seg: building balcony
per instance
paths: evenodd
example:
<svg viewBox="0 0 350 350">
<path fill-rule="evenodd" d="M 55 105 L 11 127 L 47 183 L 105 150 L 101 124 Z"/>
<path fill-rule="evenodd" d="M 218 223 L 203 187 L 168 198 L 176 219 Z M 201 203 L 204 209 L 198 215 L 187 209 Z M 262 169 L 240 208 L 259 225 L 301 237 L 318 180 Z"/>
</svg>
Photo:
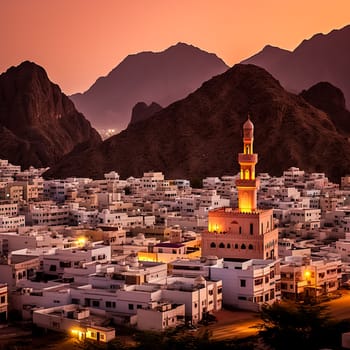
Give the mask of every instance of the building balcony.
<svg viewBox="0 0 350 350">
<path fill-rule="evenodd" d="M 241 163 L 252 163 L 256 164 L 258 161 L 258 155 L 256 154 L 249 154 L 239 153 L 238 158 L 238 162 Z"/>
<path fill-rule="evenodd" d="M 255 188 L 259 187 L 259 179 L 255 178 L 256 179 L 237 179 L 236 182 L 236 186 L 239 187 L 250 187 Z"/>
</svg>

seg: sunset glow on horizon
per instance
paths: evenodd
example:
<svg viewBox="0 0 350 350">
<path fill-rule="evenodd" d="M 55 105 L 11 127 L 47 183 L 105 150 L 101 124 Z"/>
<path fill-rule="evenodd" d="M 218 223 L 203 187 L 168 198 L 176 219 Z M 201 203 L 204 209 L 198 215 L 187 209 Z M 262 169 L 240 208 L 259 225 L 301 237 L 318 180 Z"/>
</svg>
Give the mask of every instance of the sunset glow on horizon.
<svg viewBox="0 0 350 350">
<path fill-rule="evenodd" d="M 73 0 L 12 0 L 0 4 L 0 43 L 3 53 L 0 62 L 0 72 L 6 71 L 10 66 L 17 65 L 25 60 L 33 61 L 45 68 L 51 80 L 59 85 L 66 94 L 86 91 L 98 77 L 106 75 L 128 55 L 144 51 L 162 51 L 180 41 L 187 43 L 216 54 L 231 66 L 256 53 L 268 44 L 290 50 L 295 49 L 303 39 L 307 39 L 317 33 L 327 33 L 334 29 L 339 29 L 350 23 L 350 2 L 346 0 L 334 1 L 331 8 L 329 1 L 312 0 L 305 2 L 300 0 L 283 2 L 276 0 L 259 1 L 221 0 L 215 2 L 210 0 L 191 0 L 187 1 L 151 0 L 130 1 L 112 0 L 99 1 Z"/>
</svg>

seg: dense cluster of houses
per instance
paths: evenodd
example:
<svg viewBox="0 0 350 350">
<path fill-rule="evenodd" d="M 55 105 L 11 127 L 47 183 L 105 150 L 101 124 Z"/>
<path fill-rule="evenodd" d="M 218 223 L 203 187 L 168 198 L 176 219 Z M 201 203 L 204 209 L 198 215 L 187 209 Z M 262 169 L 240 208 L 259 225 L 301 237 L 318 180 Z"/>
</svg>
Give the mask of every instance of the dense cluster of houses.
<svg viewBox="0 0 350 350">
<path fill-rule="evenodd" d="M 6 323 L 11 312 L 44 328 L 68 332 L 80 338 L 88 338 L 106 342 L 115 337 L 115 327 L 119 324 L 134 326 L 141 330 L 163 330 L 170 327 L 201 322 L 224 306 L 257 311 L 265 303 L 271 304 L 283 298 L 299 299 L 307 297 L 318 298 L 336 291 L 348 278 L 350 271 L 350 176 L 343 178 L 340 186 L 330 182 L 322 172 L 309 174 L 297 168 L 289 168 L 280 178 L 262 174 L 255 179 L 255 164 L 257 160 L 252 150 L 252 125 L 245 123 L 244 152 L 238 156 L 242 171 L 237 176 L 212 177 L 204 179 L 202 189 L 192 188 L 186 179 L 166 180 L 161 172 L 147 172 L 140 178 L 121 180 L 116 172 L 107 173 L 102 181 L 85 178 L 69 178 L 62 180 L 43 180 L 42 175 L 45 169 L 32 169 L 24 170 L 0 159 L 0 322 Z"/>
</svg>

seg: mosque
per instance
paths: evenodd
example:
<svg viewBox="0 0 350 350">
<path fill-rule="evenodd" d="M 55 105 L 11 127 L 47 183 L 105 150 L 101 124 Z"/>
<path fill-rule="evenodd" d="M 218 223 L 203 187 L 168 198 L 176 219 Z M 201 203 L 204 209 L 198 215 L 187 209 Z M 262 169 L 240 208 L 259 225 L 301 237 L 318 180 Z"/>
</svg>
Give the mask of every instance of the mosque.
<svg viewBox="0 0 350 350">
<path fill-rule="evenodd" d="M 255 166 L 258 160 L 258 155 L 253 152 L 254 126 L 248 115 L 248 119 L 243 126 L 243 153 L 239 153 L 238 157 L 238 161 L 240 165 L 240 177 L 236 181 L 236 185 L 238 192 L 238 208 L 227 207 L 211 210 L 208 217 L 208 231 L 202 234 L 202 256 L 209 256 L 213 255 L 227 259 L 278 259 L 278 229 L 274 227 L 272 209 L 265 210 L 257 208 L 257 191 L 259 188 L 259 180 L 255 174 Z"/>
</svg>

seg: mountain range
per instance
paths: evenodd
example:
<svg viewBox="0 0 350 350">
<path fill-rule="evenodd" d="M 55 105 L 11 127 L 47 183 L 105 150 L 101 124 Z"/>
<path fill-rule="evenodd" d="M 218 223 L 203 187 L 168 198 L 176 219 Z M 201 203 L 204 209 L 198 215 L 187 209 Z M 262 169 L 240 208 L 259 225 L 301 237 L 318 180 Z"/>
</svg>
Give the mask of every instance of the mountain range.
<svg viewBox="0 0 350 350">
<path fill-rule="evenodd" d="M 263 69 L 253 65 L 244 65 L 240 64 L 206 82 L 197 90 L 185 98 L 166 107 L 147 119 L 130 125 L 127 129 L 97 145 L 81 152 L 72 152 L 45 175 L 54 177 L 81 176 L 102 177 L 105 172 L 116 169 L 123 178 L 130 176 L 142 176 L 143 172 L 152 170 L 163 171 L 168 178 L 183 178 L 198 179 L 208 176 L 217 176 L 236 173 L 239 169 L 237 154 L 242 150 L 242 126 L 249 112 L 255 127 L 255 149 L 259 156 L 257 172 L 268 172 L 273 175 L 279 175 L 290 166 L 296 166 L 307 171 L 324 172 L 332 179 L 336 181 L 350 169 L 350 143 L 337 129 L 329 115 L 308 103 L 303 97 L 287 92 L 273 76 Z"/>
<path fill-rule="evenodd" d="M 346 108 L 346 98 L 340 88 L 326 81 L 319 82 L 297 95 L 287 91 L 281 86 L 280 82 L 264 69 L 250 64 L 239 64 L 229 70 L 217 57 L 185 44 L 178 44 L 161 53 L 146 53 L 130 56 L 114 70 L 121 76 L 130 76 L 130 86 L 126 82 L 125 94 L 129 96 L 131 84 L 142 85 L 143 78 L 152 73 L 146 62 L 167 62 L 167 71 L 183 75 L 175 58 L 179 59 L 179 51 L 191 52 L 196 56 L 211 57 L 225 72 L 208 80 L 186 97 L 168 105 L 153 97 L 137 99 L 130 107 L 133 116 L 124 121 L 129 124 L 125 130 L 103 142 L 96 131 L 58 86 L 50 81 L 44 69 L 34 63 L 26 61 L 0 75 L 0 156 L 24 167 L 32 165 L 37 167 L 50 166 L 47 177 L 88 176 L 100 179 L 108 170 L 117 170 L 122 177 L 141 176 L 143 172 L 152 170 L 163 171 L 167 177 L 198 179 L 208 176 L 218 176 L 238 172 L 237 154 L 242 148 L 241 127 L 249 112 L 256 127 L 255 144 L 259 157 L 257 171 L 278 175 L 289 166 L 297 166 L 307 171 L 325 172 L 331 179 L 336 181 L 350 170 L 350 113 Z M 291 56 L 291 52 L 270 47 L 264 54 L 256 57 L 269 57 L 270 68 Z M 173 91 L 185 91 L 186 79 L 173 80 Z M 349 27 L 321 37 L 333 38 L 332 34 L 345 33 Z M 146 91 L 151 82 L 146 79 L 140 90 Z M 134 75 L 124 67 L 139 66 Z M 310 46 L 315 38 L 318 43 L 318 35 L 303 44 Z M 101 85 L 110 80 L 106 78 L 101 79 Z M 345 67 L 338 67 L 339 71 L 346 71 Z M 153 75 L 158 78 L 159 71 Z M 141 58 L 146 57 L 144 64 Z"/>
<path fill-rule="evenodd" d="M 334 30 L 327 34 L 317 34 L 308 40 L 304 40 L 294 51 L 289 51 L 268 45 L 262 51 L 240 63 L 246 64 L 252 64 L 260 66 L 264 68 L 272 74 L 287 90 L 298 93 L 321 81 L 329 82 L 342 90 L 349 108 L 350 104 L 350 32 L 350 24 L 342 29 Z"/>
<path fill-rule="evenodd" d="M 182 43 L 178 43 L 161 52 L 143 52 L 128 56 L 105 77 L 100 77 L 85 93 L 72 95 L 71 98 L 77 107 L 90 121 L 94 127 L 106 129 L 111 128 L 119 130 L 125 129 L 129 122 L 133 106 L 138 102 L 142 101 L 148 104 L 154 101 L 162 106 L 166 106 L 171 103 L 186 96 L 197 88 L 205 81 L 216 75 L 221 73 L 228 69 L 227 65 L 219 58 L 215 54 L 211 54 L 193 46 Z"/>
<path fill-rule="evenodd" d="M 75 149 L 93 146 L 101 142 L 100 136 L 80 112 L 76 110 L 71 100 L 61 92 L 59 86 L 50 82 L 44 69 L 32 62 L 26 61 L 16 67 L 11 67 L 4 73 L 0 75 L 0 158 L 7 159 L 14 164 L 19 164 L 25 168 L 30 166 L 41 167 L 51 166 L 72 150 Z"/>
</svg>

